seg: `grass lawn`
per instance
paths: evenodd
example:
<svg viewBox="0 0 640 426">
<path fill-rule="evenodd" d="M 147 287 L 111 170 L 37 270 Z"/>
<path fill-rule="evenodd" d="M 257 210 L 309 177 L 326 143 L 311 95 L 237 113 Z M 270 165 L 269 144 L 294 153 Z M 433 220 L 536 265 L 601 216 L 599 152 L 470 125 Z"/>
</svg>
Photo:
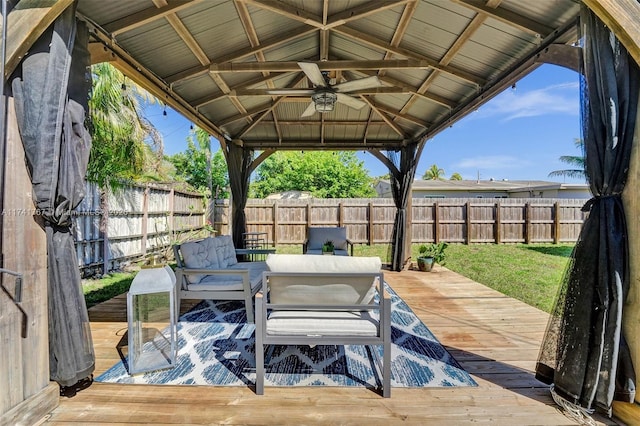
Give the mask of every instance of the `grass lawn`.
<svg viewBox="0 0 640 426">
<path fill-rule="evenodd" d="M 546 244 L 524 245 L 449 245 L 446 251 L 447 255 L 446 267 L 471 279 L 547 312 L 552 309 L 560 281 L 573 245 L 556 245 Z M 115 273 L 99 280 L 84 280 L 83 288 L 88 307 L 89 307 L 128 291 L 135 273 Z M 383 261 L 388 262 L 389 245 L 355 245 L 354 256 L 379 256 Z M 302 245 L 282 245 L 277 247 L 278 253 L 302 253 Z M 412 248 L 412 259 L 416 259 L 419 245 L 415 244 Z"/>
</svg>

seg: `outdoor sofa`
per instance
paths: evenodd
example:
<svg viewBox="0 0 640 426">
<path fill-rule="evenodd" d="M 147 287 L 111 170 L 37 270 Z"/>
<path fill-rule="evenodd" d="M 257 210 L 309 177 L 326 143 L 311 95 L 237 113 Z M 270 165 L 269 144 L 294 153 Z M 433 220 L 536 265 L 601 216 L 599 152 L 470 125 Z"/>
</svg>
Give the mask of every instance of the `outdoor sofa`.
<svg viewBox="0 0 640 426">
<path fill-rule="evenodd" d="M 224 235 L 173 245 L 175 259 L 177 264 L 176 273 L 177 280 L 180 287 L 178 291 L 178 307 L 180 299 L 227 300 L 244 300 L 247 318 L 250 323 L 254 323 L 253 298 L 260 288 L 263 273 L 266 269 L 265 261 L 245 262 L 237 262 L 237 254 L 246 254 L 248 250 L 235 250 L 231 236 Z"/>
<path fill-rule="evenodd" d="M 382 345 L 383 351 L 381 372 L 382 378 L 382 393 L 384 397 L 390 397 L 390 356 L 391 333 L 390 323 L 391 305 L 389 297 L 385 297 L 384 283 L 380 257 L 309 256 L 305 255 L 269 254 L 266 261 L 268 270 L 263 273 L 262 290 L 256 297 L 256 394 L 264 394 L 265 370 L 265 347 L 269 345 Z"/>
</svg>

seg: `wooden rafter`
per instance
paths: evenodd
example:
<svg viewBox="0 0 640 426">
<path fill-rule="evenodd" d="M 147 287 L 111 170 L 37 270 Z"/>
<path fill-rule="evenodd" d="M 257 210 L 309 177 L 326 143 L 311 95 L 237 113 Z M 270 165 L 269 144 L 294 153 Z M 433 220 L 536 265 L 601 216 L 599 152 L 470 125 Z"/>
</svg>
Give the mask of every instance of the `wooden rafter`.
<svg viewBox="0 0 640 426">
<path fill-rule="evenodd" d="M 276 77 L 284 75 L 286 73 L 271 73 L 265 77 L 264 75 L 250 80 L 243 83 L 230 88 L 230 93 L 234 93 L 240 90 L 250 89 L 254 86 L 264 83 Z M 197 109 L 205 105 L 227 97 L 229 95 L 221 92 L 216 94 L 208 95 L 195 99 L 192 103 Z"/>
<path fill-rule="evenodd" d="M 404 8 L 400 19 L 397 25 L 390 43 L 390 46 L 397 47 L 400 43 L 405 34 L 411 20 L 416 9 L 417 4 L 417 0 L 413 0 L 415 1 L 408 2 Z M 384 59 L 390 59 L 394 53 L 386 50 Z M 381 77 L 385 75 L 385 70 L 381 70 L 378 75 Z"/>
<path fill-rule="evenodd" d="M 456 39 L 439 62 L 441 65 L 446 66 L 451 62 L 457 53 L 461 50 L 463 46 L 482 25 L 488 16 L 484 13 L 477 13 L 468 25 Z M 402 114 L 406 113 L 415 103 L 418 99 L 418 95 L 424 95 L 433 82 L 439 76 L 440 70 L 434 69 L 432 73 L 429 75 L 418 89 L 416 94 L 405 104 L 401 110 Z M 485 6 L 489 8 L 493 8 L 498 7 L 502 0 L 489 0 Z M 446 105 L 451 109 L 455 108 L 455 104 Z"/>
<path fill-rule="evenodd" d="M 289 31 L 282 35 L 266 40 L 258 46 L 241 49 L 231 54 L 216 58 L 216 60 L 222 63 L 240 60 L 247 57 L 256 55 L 257 53 L 277 47 L 305 36 L 316 31 L 316 29 L 303 27 L 302 29 Z M 173 84 L 185 80 L 203 75 L 210 71 L 209 66 L 201 66 L 188 69 L 165 78 L 168 84 Z"/>
<path fill-rule="evenodd" d="M 372 35 L 350 28 L 343 27 L 332 30 L 340 34 L 376 48 L 413 60 L 429 64 L 429 68 L 434 68 L 458 78 L 477 85 L 482 85 L 486 83 L 485 79 L 458 68 L 446 65 L 440 65 L 437 61 L 433 59 L 404 48 L 393 46 L 389 43 Z"/>
<path fill-rule="evenodd" d="M 473 10 L 477 13 L 485 14 L 503 23 L 533 35 L 540 36 L 542 39 L 548 36 L 555 30 L 541 23 L 530 20 L 506 9 L 493 8 L 485 4 L 486 2 L 482 0 L 451 0 L 457 3 Z"/>
<path fill-rule="evenodd" d="M 160 7 L 151 7 L 136 13 L 106 24 L 102 27 L 113 36 L 116 36 L 123 33 L 140 27 L 149 23 L 165 17 L 170 14 L 173 14 L 181 10 L 183 10 L 201 2 L 205 0 L 191 0 L 184 2 L 176 2 Z"/>
<path fill-rule="evenodd" d="M 365 96 L 360 96 L 360 98 L 364 100 L 369 106 L 373 110 L 393 129 L 396 133 L 404 139 L 408 138 L 404 130 L 400 126 L 387 116 L 388 115 L 384 112 L 369 99 Z"/>
</svg>

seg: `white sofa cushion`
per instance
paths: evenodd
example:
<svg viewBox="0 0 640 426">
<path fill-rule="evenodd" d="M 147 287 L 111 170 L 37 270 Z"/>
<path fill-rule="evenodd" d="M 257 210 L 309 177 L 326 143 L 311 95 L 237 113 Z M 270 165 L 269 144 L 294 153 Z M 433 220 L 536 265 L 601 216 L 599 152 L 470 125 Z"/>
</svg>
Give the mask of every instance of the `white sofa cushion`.
<svg viewBox="0 0 640 426">
<path fill-rule="evenodd" d="M 332 276 L 270 276 L 270 302 L 277 304 L 312 304 L 319 305 L 352 304 L 369 304 L 375 295 L 377 280 L 367 277 L 355 277 L 346 275 L 352 273 L 379 273 L 381 269 L 381 261 L 379 257 L 358 257 L 270 254 L 267 258 L 266 263 L 269 270 L 274 272 L 295 273 L 332 273 Z"/>
<path fill-rule="evenodd" d="M 216 248 L 216 243 L 213 238 L 209 237 L 202 240 L 182 243 L 180 249 L 186 268 L 205 269 L 219 269 L 220 267 Z M 200 282 L 204 275 L 190 274 L 186 276 L 189 283 L 194 284 Z"/>
</svg>

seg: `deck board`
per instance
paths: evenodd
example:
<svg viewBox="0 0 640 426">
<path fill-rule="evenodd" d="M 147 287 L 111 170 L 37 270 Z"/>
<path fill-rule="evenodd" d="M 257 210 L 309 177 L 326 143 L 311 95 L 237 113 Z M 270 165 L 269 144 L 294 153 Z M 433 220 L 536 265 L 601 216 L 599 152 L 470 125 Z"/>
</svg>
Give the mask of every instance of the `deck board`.
<svg viewBox="0 0 640 426">
<path fill-rule="evenodd" d="M 385 279 L 478 383 L 479 387 L 393 389 L 391 399 L 385 399 L 370 390 L 357 388 L 305 387 L 268 387 L 264 396 L 256 396 L 251 388 L 235 387 L 127 385 L 95 383 L 72 398 L 61 398 L 60 404 L 45 421 L 48 425 L 91 424 L 117 425 L 128 424 L 179 425 L 212 424 L 351 424 L 356 425 L 421 424 L 455 425 L 474 424 L 509 425 L 569 425 L 578 424 L 560 413 L 549 394 L 548 387 L 534 378 L 533 370 L 547 322 L 547 314 L 439 266 L 431 273 L 413 271 L 385 272 Z M 113 365 L 119 358 L 116 346 L 126 330 L 126 297 L 121 296 L 89 309 L 96 357 L 96 374 L 100 374 Z M 597 424 L 618 424 L 597 415 Z M 196 302 L 184 301 L 181 310 L 186 311 Z"/>
</svg>

